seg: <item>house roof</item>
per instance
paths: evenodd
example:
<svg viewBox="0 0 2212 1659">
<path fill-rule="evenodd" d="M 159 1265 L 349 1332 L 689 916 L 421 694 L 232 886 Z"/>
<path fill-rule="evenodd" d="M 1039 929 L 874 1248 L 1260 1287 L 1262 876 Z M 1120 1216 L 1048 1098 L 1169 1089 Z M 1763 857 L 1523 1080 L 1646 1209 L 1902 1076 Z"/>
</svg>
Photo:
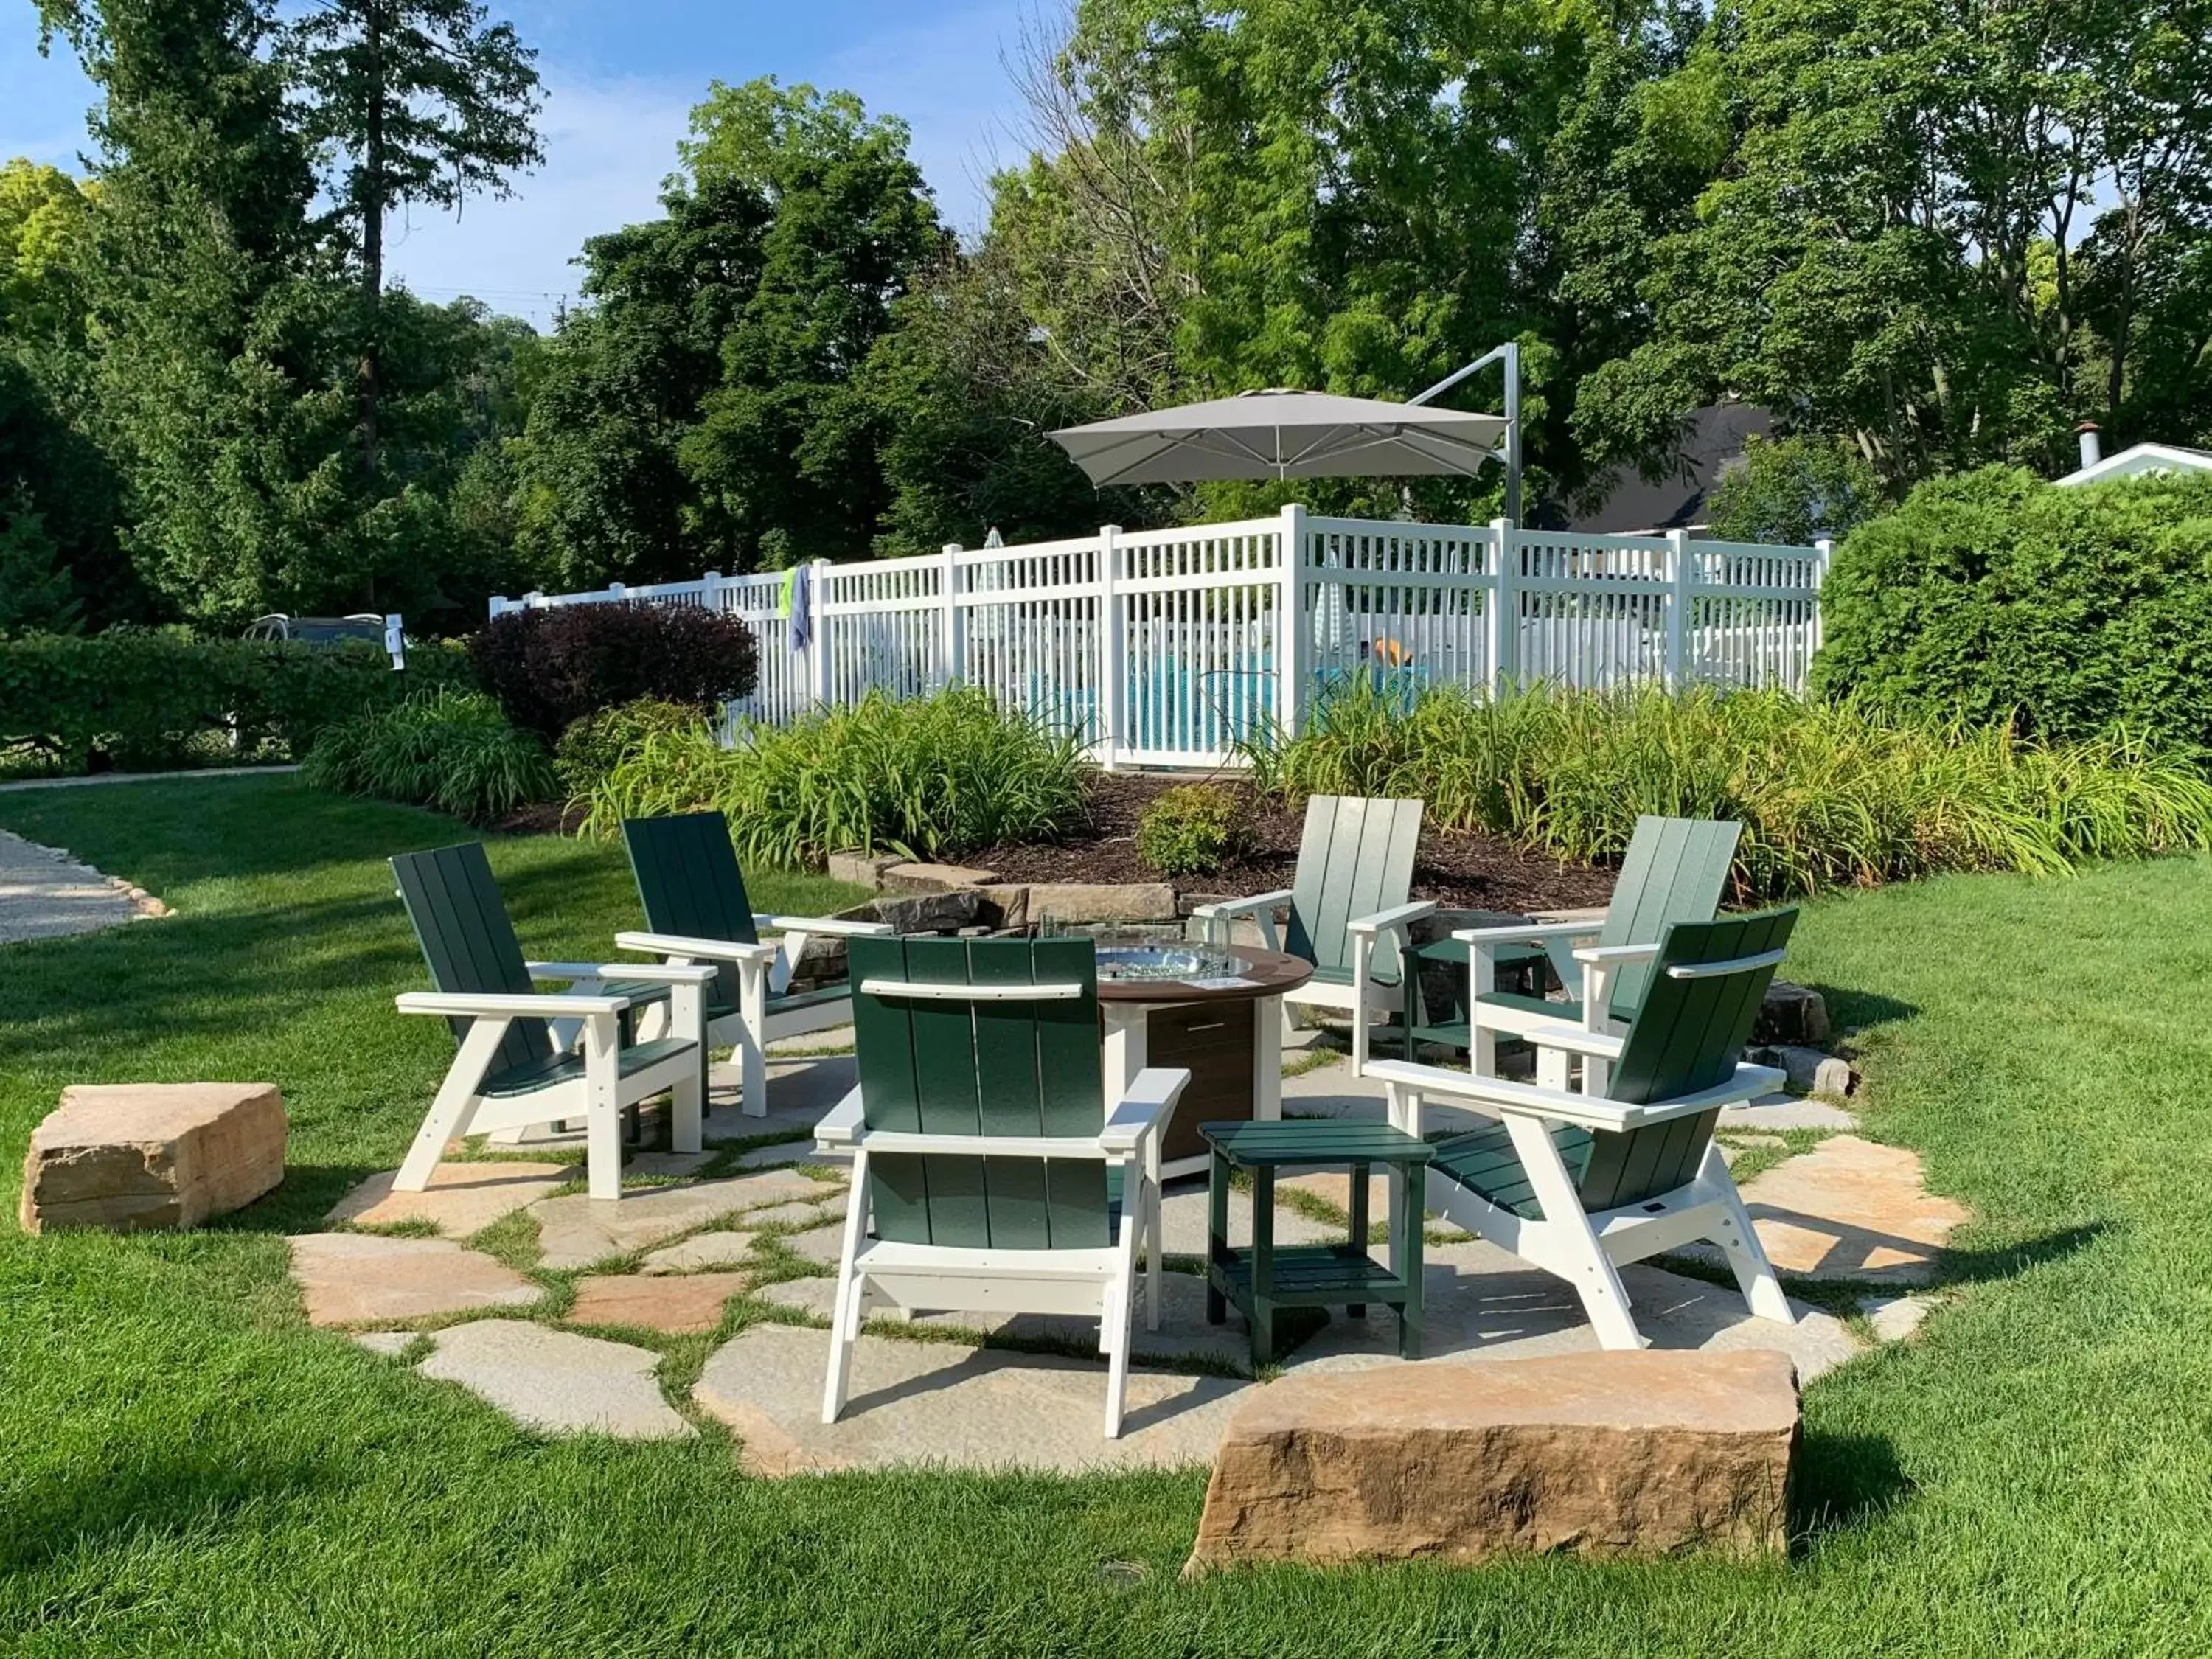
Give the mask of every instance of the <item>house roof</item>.
<svg viewBox="0 0 2212 1659">
<path fill-rule="evenodd" d="M 1701 528 L 1710 520 L 1709 495 L 1726 471 L 1741 460 L 1748 436 L 1767 436 L 1773 428 L 1773 416 L 1762 406 L 1725 403 L 1699 409 L 1686 422 L 1681 441 L 1663 477 L 1656 482 L 1645 478 L 1632 464 L 1611 471 L 1601 507 L 1571 515 L 1565 528 L 1584 533 L 1620 533 Z"/>
<path fill-rule="evenodd" d="M 2060 486 L 2079 486 L 2148 473 L 2201 471 L 2212 472 L 2212 452 L 2195 448 L 2146 442 L 2136 445 L 2053 481 Z"/>
</svg>

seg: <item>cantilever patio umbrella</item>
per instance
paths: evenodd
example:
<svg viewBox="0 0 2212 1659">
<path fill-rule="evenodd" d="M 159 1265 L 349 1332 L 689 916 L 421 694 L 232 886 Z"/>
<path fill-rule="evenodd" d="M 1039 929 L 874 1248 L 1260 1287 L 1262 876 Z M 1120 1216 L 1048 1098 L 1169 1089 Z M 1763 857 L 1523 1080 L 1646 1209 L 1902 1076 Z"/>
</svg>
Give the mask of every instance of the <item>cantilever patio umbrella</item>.
<svg viewBox="0 0 2212 1659">
<path fill-rule="evenodd" d="M 1279 388 L 1097 422 L 1051 434 L 1097 485 L 1338 477 L 1471 476 L 1497 455 L 1510 423 L 1499 416 Z"/>
</svg>

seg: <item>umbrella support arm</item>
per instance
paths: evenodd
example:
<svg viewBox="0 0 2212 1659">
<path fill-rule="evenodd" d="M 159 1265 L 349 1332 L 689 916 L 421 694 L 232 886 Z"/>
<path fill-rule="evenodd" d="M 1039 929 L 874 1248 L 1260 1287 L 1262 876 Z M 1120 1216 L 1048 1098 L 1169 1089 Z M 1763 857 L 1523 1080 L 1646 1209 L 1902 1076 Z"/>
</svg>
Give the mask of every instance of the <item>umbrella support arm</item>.
<svg viewBox="0 0 2212 1659">
<path fill-rule="evenodd" d="M 1466 364 L 1441 380 L 1407 400 L 1413 404 L 1425 404 L 1494 362 L 1502 363 L 1504 385 L 1505 452 L 1506 480 L 1504 516 L 1518 526 L 1521 519 L 1522 445 L 1520 418 L 1520 385 L 1518 343 L 1509 341 Z"/>
</svg>

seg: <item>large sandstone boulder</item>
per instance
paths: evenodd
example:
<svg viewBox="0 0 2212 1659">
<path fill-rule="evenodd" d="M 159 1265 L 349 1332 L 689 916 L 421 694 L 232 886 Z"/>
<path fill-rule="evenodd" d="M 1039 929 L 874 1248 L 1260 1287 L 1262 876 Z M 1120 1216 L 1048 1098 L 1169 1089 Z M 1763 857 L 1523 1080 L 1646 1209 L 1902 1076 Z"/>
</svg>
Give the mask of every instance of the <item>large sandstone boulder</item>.
<svg viewBox="0 0 2212 1659">
<path fill-rule="evenodd" d="M 279 1090 L 270 1084 L 73 1085 L 64 1091 L 59 1107 L 33 1131 L 26 1161 L 19 1218 L 26 1232 L 88 1226 L 125 1231 L 189 1228 L 246 1205 L 277 1186 L 284 1173 L 287 1121 Z"/>
<path fill-rule="evenodd" d="M 1136 922 L 1173 922 L 1178 919 L 1176 893 L 1166 883 L 1121 884 L 1030 884 L 1027 902 L 1027 920 L 1032 924 L 1047 916 L 1068 925 Z"/>
<path fill-rule="evenodd" d="M 1467 1563 L 1507 1553 L 1570 1550 L 1600 1555 L 1657 1555 L 1703 1546 L 1747 1555 L 1785 1548 L 1788 1489 L 1800 1418 L 1794 1364 L 1777 1351 L 1687 1352 L 1590 1352 L 1477 1364 L 1439 1361 L 1352 1372 L 1297 1375 L 1250 1391 L 1229 1425 L 1215 1462 L 1189 1571 L 1261 1559 L 1323 1562 L 1419 1557 Z"/>
</svg>

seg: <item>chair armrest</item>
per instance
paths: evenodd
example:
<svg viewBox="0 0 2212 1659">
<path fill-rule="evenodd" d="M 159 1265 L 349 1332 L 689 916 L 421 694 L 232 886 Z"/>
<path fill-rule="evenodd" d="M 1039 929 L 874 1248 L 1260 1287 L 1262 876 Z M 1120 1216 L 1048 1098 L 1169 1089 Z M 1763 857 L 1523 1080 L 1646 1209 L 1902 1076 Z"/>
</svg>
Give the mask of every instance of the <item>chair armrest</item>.
<svg viewBox="0 0 2212 1659">
<path fill-rule="evenodd" d="M 1140 1071 L 1107 1119 L 1099 1143 L 1109 1152 L 1124 1152 L 1134 1151 L 1146 1138 L 1161 1132 L 1178 1097 L 1191 1080 L 1192 1073 L 1185 1067 L 1146 1067 Z"/>
<path fill-rule="evenodd" d="M 653 933 L 629 931 L 617 933 L 615 939 L 617 948 L 667 956 L 705 957 L 714 961 L 772 963 L 778 954 L 774 945 L 709 939 Z M 629 965 L 624 964 L 624 972 L 629 971 Z"/>
<path fill-rule="evenodd" d="M 659 963 L 532 962 L 525 963 L 533 979 L 570 981 L 617 979 L 670 984 L 703 984 L 710 982 L 720 970 L 711 964 L 663 964 Z"/>
<path fill-rule="evenodd" d="M 866 1127 L 861 1092 L 856 1085 L 817 1124 L 814 1135 L 817 1146 L 850 1146 L 857 1141 Z"/>
<path fill-rule="evenodd" d="M 1631 1104 L 1401 1060 L 1370 1061 L 1366 1073 L 1387 1083 L 1410 1086 L 1423 1095 L 1449 1097 L 1471 1101 L 1498 1112 L 1531 1115 L 1600 1130 L 1620 1131 L 1694 1115 L 1770 1091 L 1783 1080 L 1783 1073 L 1774 1068 L 1738 1064 L 1732 1076 L 1711 1089 L 1664 1101 Z"/>
<path fill-rule="evenodd" d="M 1612 967 L 1655 959 L 1659 948 L 1658 943 L 1635 944 L 1610 946 L 1593 946 L 1579 948 L 1571 952 L 1574 960 L 1586 966 Z"/>
<path fill-rule="evenodd" d="M 1437 907 L 1434 901 L 1422 901 L 1411 902 L 1351 921 L 1347 925 L 1348 931 L 1355 934 L 1371 936 L 1380 932 L 1401 930 L 1414 921 L 1433 914 Z"/>
<path fill-rule="evenodd" d="M 891 924 L 834 918 L 805 917 L 756 913 L 752 919 L 757 927 L 784 932 L 797 932 L 829 936 L 857 937 L 890 936 L 896 932 Z"/>
<path fill-rule="evenodd" d="M 623 995 L 554 994 L 412 992 L 397 995 L 394 1006 L 403 1013 L 509 1018 L 532 1017 L 550 1018 L 617 1014 L 629 1007 L 632 999 Z"/>
<path fill-rule="evenodd" d="M 1194 919 L 1243 915 L 1289 904 L 1294 896 L 1291 890 L 1279 890 L 1242 898 L 1234 898 L 1198 907 L 1193 913 Z"/>
<path fill-rule="evenodd" d="M 1543 945 L 1553 941 L 1595 937 L 1602 932 L 1602 921 L 1573 923 L 1530 924 L 1525 927 L 1486 927 L 1456 930 L 1450 935 L 1454 940 L 1482 949 L 1513 944 Z"/>
</svg>

